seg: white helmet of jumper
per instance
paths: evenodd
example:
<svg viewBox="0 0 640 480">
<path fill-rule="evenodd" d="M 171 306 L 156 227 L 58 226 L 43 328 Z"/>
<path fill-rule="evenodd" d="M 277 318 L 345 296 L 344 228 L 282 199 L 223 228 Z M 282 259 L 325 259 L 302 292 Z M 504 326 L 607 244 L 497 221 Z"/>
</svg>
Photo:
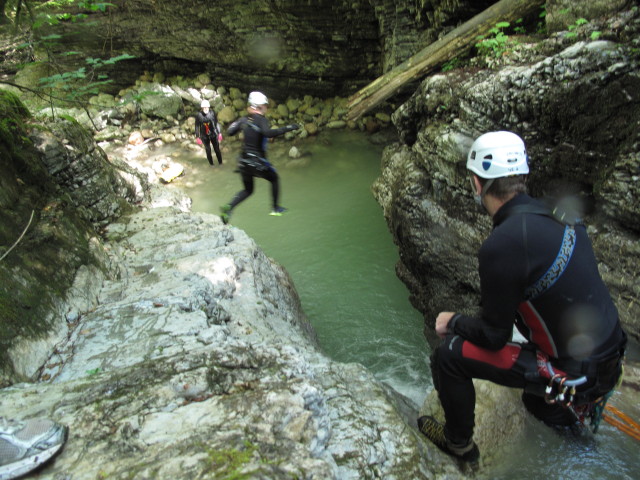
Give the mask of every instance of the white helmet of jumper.
<svg viewBox="0 0 640 480">
<path fill-rule="evenodd" d="M 528 158 L 523 140 L 514 133 L 506 131 L 497 131 L 484 134 L 475 140 L 469 152 L 466 167 L 480 178 L 491 179 L 516 175 L 529 174 Z"/>
<path fill-rule="evenodd" d="M 201 108 L 210 108 L 210 102 L 207 100 L 203 100 L 201 103 Z"/>
<path fill-rule="evenodd" d="M 248 98 L 248 102 L 250 106 L 255 107 L 268 104 L 268 99 L 263 93 L 256 91 L 250 93 Z"/>
</svg>

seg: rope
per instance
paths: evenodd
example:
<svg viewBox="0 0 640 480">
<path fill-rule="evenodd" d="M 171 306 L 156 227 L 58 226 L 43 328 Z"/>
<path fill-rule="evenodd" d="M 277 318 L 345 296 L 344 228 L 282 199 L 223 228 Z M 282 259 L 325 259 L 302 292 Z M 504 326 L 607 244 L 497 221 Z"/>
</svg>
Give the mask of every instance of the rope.
<svg viewBox="0 0 640 480">
<path fill-rule="evenodd" d="M 603 419 L 608 423 L 616 427 L 623 432 L 626 433 L 633 438 L 640 441 L 640 425 L 628 416 L 613 406 L 606 405 L 604 409 L 622 420 L 606 414 L 602 415 Z"/>
<path fill-rule="evenodd" d="M 30 218 L 28 223 L 24 230 L 20 236 L 12 246 L 0 257 L 0 261 L 2 261 L 16 246 L 21 240 L 25 234 L 31 223 L 34 215 L 34 210 L 32 210 Z"/>
</svg>

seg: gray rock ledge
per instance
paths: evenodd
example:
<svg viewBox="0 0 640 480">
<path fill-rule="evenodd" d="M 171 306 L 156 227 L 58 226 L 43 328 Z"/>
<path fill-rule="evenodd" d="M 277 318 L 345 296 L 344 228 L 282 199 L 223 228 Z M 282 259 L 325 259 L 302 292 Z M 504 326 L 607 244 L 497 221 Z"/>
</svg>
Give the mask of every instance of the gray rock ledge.
<svg viewBox="0 0 640 480">
<path fill-rule="evenodd" d="M 319 350 L 294 288 L 286 272 L 267 257 L 241 229 L 224 226 L 216 216 L 186 212 L 172 206 L 143 210 L 109 225 L 105 247 L 113 269 L 107 276 L 85 270 L 76 278 L 67 318 L 72 320 L 67 340 L 59 344 L 40 375 L 46 382 L 15 385 L 2 391 L 0 409 L 4 416 L 21 418 L 47 416 L 70 426 L 69 440 L 61 456 L 39 473 L 37 478 L 58 479 L 134 478 L 139 479 L 253 478 L 362 479 L 461 478 L 458 468 L 426 441 L 402 418 L 400 401 L 362 365 L 334 363 Z"/>
</svg>

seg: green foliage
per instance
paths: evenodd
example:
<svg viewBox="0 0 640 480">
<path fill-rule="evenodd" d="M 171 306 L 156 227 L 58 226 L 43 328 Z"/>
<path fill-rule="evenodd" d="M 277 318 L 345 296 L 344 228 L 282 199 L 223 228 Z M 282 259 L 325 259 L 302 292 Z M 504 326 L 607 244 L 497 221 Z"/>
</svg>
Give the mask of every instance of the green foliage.
<svg viewBox="0 0 640 480">
<path fill-rule="evenodd" d="M 545 4 L 541 7 L 541 11 L 538 16 L 539 20 L 536 31 L 540 34 L 545 34 L 546 32 L 546 4 Z"/>
<path fill-rule="evenodd" d="M 459 67 L 462 62 L 458 57 L 454 57 L 454 58 L 446 62 L 442 65 L 442 71 L 445 72 L 453 70 Z"/>
<path fill-rule="evenodd" d="M 78 123 L 77 119 L 67 114 L 60 114 L 59 117 L 70 122 L 75 124 Z"/>
<path fill-rule="evenodd" d="M 73 7 L 86 11 L 95 12 L 106 12 L 108 7 L 114 6 L 114 4 L 106 2 L 99 2 L 91 0 L 51 0 L 40 5 L 37 9 L 37 14 L 32 24 L 31 29 L 37 29 L 44 25 L 56 25 L 62 22 L 76 22 L 84 19 L 89 16 L 84 12 L 74 13 L 67 11 L 60 13 L 55 12 L 59 9 L 67 9 Z"/>
<path fill-rule="evenodd" d="M 481 56 L 492 56 L 498 58 L 502 56 L 508 50 L 509 38 L 504 32 L 504 29 L 510 26 L 510 22 L 499 22 L 485 35 L 477 36 L 478 42 L 475 46 Z"/>
<path fill-rule="evenodd" d="M 511 48 L 518 45 L 518 41 L 508 34 L 519 35 L 523 35 L 527 33 L 527 24 L 531 29 L 535 26 L 537 34 L 543 33 L 546 28 L 545 22 L 546 12 L 544 4 L 538 17 L 541 20 L 534 26 L 532 20 L 525 20 L 525 18 L 519 18 L 512 24 L 505 21 L 499 22 L 484 35 L 478 35 L 475 46 L 479 56 L 499 58 L 506 54 Z"/>
<path fill-rule="evenodd" d="M 77 56 L 82 64 L 81 52 L 67 51 L 56 47 L 64 40 L 64 36 L 54 29 L 60 23 L 78 22 L 87 18 L 88 13 L 105 12 L 115 4 L 94 0 L 48 0 L 30 11 L 31 17 L 29 42 L 21 44 L 17 48 L 27 48 L 33 51 L 43 51 L 47 53 L 47 58 L 30 64 L 40 63 L 49 67 L 47 73 L 56 72 L 51 75 L 40 78 L 34 93 L 47 99 L 50 104 L 69 103 L 84 107 L 89 97 L 98 94 L 111 82 L 105 70 L 118 62 L 135 58 L 131 55 L 125 54 L 105 59 L 88 57 L 84 59 L 84 65 L 72 70 L 60 66 L 59 58 Z M 43 27 L 47 27 L 47 34 L 41 35 Z M 76 35 L 78 30 L 64 34 L 67 35 Z M 83 22 L 82 29 L 89 26 L 89 22 Z M 63 53 L 54 54 L 53 51 L 63 50 Z M 74 66 L 79 65 L 76 60 Z"/>
<path fill-rule="evenodd" d="M 575 21 L 576 22 L 568 27 L 569 32 L 566 34 L 566 38 L 574 38 L 577 36 L 577 32 L 575 30 L 579 27 L 590 22 L 583 18 L 579 18 Z"/>
<path fill-rule="evenodd" d="M 108 7 L 114 6 L 114 4 L 107 2 L 97 2 L 93 0 L 82 1 L 78 2 L 79 8 L 85 8 L 94 11 L 98 11 L 105 12 Z"/>
<path fill-rule="evenodd" d="M 132 59 L 136 57 L 125 54 L 105 60 L 89 57 L 85 59 L 87 67 L 81 67 L 73 71 L 55 74 L 51 76 L 40 78 L 40 87 L 44 89 L 50 89 L 64 92 L 67 100 L 83 99 L 88 96 L 100 94 L 100 87 L 112 82 L 106 75 L 99 74 L 98 70 L 106 65 L 112 65 L 121 60 Z"/>
<path fill-rule="evenodd" d="M 567 38 L 577 38 L 577 30 L 580 26 L 590 23 L 587 19 L 581 17 L 576 19 L 574 23 L 568 26 L 568 33 L 564 36 Z M 592 40 L 596 40 L 600 37 L 601 33 L 596 31 L 591 33 L 590 37 Z M 561 9 L 558 13 L 562 15 L 566 15 L 570 13 L 570 9 Z"/>
</svg>

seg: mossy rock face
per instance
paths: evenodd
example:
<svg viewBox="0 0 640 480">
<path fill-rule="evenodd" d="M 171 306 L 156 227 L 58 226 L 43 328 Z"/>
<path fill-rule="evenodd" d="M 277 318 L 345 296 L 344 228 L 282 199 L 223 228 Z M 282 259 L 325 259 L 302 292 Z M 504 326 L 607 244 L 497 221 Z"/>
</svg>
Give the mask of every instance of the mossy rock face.
<svg viewBox="0 0 640 480">
<path fill-rule="evenodd" d="M 94 225 L 81 216 L 73 199 L 46 170 L 42 155 L 32 144 L 33 132 L 54 131 L 56 136 L 64 136 L 79 151 L 86 152 L 94 149 L 90 135 L 83 135 L 70 126 L 52 124 L 48 126 L 34 124 L 28 111 L 18 97 L 0 89 L 0 154 L 3 160 L 0 166 L 0 387 L 24 379 L 17 373 L 11 357 L 11 348 L 20 343 L 34 341 L 50 336 L 53 325 L 52 319 L 61 314 L 57 311 L 74 279 L 77 269 L 82 265 L 97 263 L 89 247 L 89 239 L 95 236 Z"/>
<path fill-rule="evenodd" d="M 24 121 L 30 116 L 29 112 L 16 95 L 6 90 L 0 89 L 0 156 L 3 158 L 8 158 L 12 155 L 17 154 L 25 139 L 25 128 Z"/>
<path fill-rule="evenodd" d="M 29 112 L 16 95 L 8 91 L 4 90 L 0 90 L 0 111 L 2 114 L 3 120 L 10 116 L 19 117 L 26 117 L 30 116 Z"/>
</svg>

